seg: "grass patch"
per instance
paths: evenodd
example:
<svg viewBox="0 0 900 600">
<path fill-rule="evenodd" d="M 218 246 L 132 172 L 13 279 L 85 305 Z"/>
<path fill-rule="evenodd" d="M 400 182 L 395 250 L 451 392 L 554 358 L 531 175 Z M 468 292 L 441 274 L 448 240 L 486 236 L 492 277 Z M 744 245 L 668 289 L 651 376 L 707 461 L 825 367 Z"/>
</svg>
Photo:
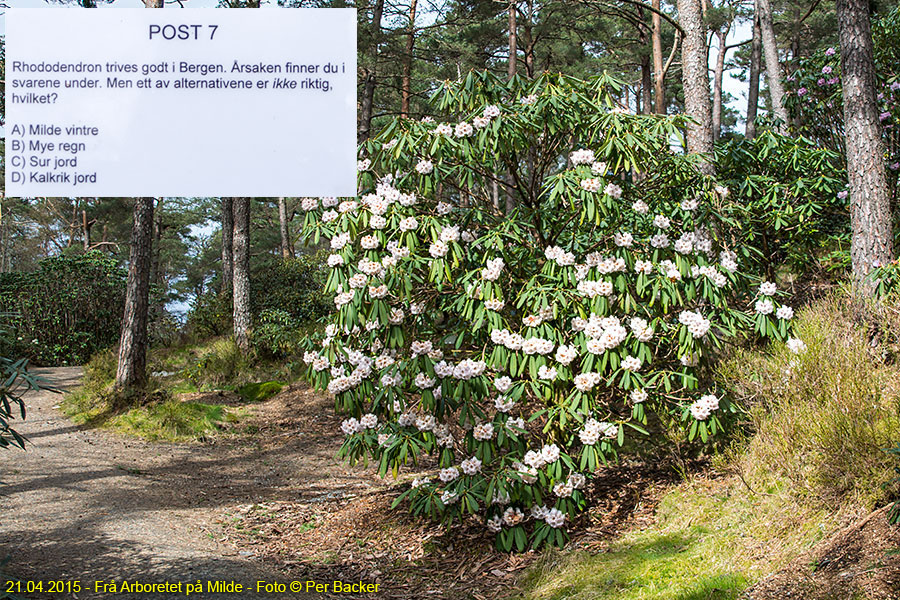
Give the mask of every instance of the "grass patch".
<svg viewBox="0 0 900 600">
<path fill-rule="evenodd" d="M 106 424 L 111 428 L 120 432 L 154 441 L 182 442 L 206 439 L 220 432 L 227 424 L 237 422 L 241 416 L 220 406 L 191 402 L 183 402 L 171 399 L 163 402 L 131 409 L 110 419 Z"/>
<path fill-rule="evenodd" d="M 263 402 L 280 393 L 284 386 L 282 383 L 275 381 L 267 381 L 269 382 L 247 384 L 236 389 L 237 394 L 246 402 L 251 403 Z"/>
<path fill-rule="evenodd" d="M 590 599 L 595 600 L 718 600 L 735 599 L 752 583 L 777 570 L 819 540 L 837 524 L 837 516 L 831 511 L 814 509 L 798 504 L 786 490 L 784 482 L 770 484 L 767 491 L 748 491 L 736 477 L 714 481 L 699 481 L 682 484 L 667 494 L 661 502 L 655 524 L 643 530 L 631 532 L 611 542 L 608 550 L 599 554 L 554 552 L 548 554 L 529 574 L 523 583 L 522 600 Z"/>
<path fill-rule="evenodd" d="M 145 391 L 138 396 L 125 398 L 113 389 L 116 359 L 111 350 L 97 354 L 85 367 L 85 373 L 81 387 L 63 398 L 61 408 L 75 423 L 107 428 L 150 440 L 180 442 L 204 440 L 220 432 L 228 425 L 238 421 L 245 415 L 243 411 L 227 409 L 223 406 L 192 402 L 182 402 L 172 397 L 172 390 L 163 387 L 159 380 L 152 378 Z"/>
</svg>

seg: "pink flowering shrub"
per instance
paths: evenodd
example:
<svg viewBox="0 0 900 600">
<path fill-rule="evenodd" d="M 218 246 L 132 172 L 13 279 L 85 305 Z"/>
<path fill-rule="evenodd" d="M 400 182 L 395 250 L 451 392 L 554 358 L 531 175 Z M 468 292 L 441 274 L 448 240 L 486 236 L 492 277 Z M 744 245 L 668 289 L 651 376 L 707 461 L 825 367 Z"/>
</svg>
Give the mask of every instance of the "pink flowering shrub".
<svg viewBox="0 0 900 600">
<path fill-rule="evenodd" d="M 792 72 L 787 78 L 787 93 L 785 101 L 799 133 L 811 138 L 816 144 L 834 151 L 843 159 L 845 153 L 843 125 L 843 107 L 840 53 L 837 47 L 830 47 L 794 61 Z M 885 163 L 892 190 L 896 190 L 900 168 L 900 66 L 896 41 L 900 35 L 900 7 L 895 7 L 873 23 L 874 53 L 877 82 L 878 119 L 881 124 L 885 149 Z"/>
<path fill-rule="evenodd" d="M 616 110 L 612 97 L 622 84 L 606 75 L 584 81 L 556 74 L 507 84 L 489 74 L 471 73 L 462 83 L 442 86 L 433 99 L 437 119 L 397 120 L 361 148 L 358 198 L 305 200 L 307 236 L 331 240 L 327 292 L 335 294 L 335 311 L 324 338 L 304 355 L 311 383 L 334 394 L 337 409 L 346 415 L 341 455 L 353 461 L 373 457 L 384 476 L 428 453 L 437 458 L 433 476 L 417 480 L 403 495 L 413 513 L 446 522 L 478 515 L 504 550 L 565 543 L 565 527 L 586 507 L 590 475 L 612 458 L 628 436 L 646 440 L 652 412 L 680 421 L 690 437 L 704 440 L 720 431 L 731 406 L 713 386 L 707 365 L 718 348 L 754 328 L 766 336 L 785 337 L 793 312 L 776 300 L 775 285 L 764 283 L 755 295 L 734 251 L 718 242 L 716 209 L 729 191 L 694 170 L 693 158 L 671 151 L 670 142 L 685 124 L 681 117 L 635 116 Z M 504 209 L 508 190 L 515 207 Z"/>
</svg>

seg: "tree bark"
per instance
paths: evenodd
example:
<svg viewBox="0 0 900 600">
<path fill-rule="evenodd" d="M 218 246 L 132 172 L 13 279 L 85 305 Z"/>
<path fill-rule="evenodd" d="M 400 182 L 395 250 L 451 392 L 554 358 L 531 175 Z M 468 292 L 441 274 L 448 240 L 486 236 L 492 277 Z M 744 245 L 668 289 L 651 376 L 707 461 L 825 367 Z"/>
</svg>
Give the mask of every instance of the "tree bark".
<svg viewBox="0 0 900 600">
<path fill-rule="evenodd" d="M 125 305 L 119 348 L 115 387 L 119 390 L 130 390 L 139 389 L 145 385 L 147 380 L 146 365 L 146 356 L 148 344 L 148 321 L 150 270 L 154 205 L 153 198 L 135 198 Z"/>
<path fill-rule="evenodd" d="M 650 114 L 653 112 L 652 107 L 652 78 L 651 63 L 652 47 L 650 54 L 642 54 L 640 58 L 641 60 L 641 90 L 638 99 L 639 108 L 638 112 L 641 114 Z M 637 7 L 637 13 L 641 24 L 638 28 L 639 40 L 643 51 L 646 47 L 648 43 L 648 37 L 646 28 L 644 24 L 645 15 L 642 7 Z"/>
<path fill-rule="evenodd" d="M 517 33 L 516 10 L 515 2 L 510 1 L 508 11 L 508 46 L 509 50 L 508 65 L 508 78 L 511 79 L 516 75 L 517 67 Z"/>
<path fill-rule="evenodd" d="M 114 385 L 117 390 L 128 391 L 142 388 L 147 383 L 146 356 L 149 343 L 148 327 L 149 313 L 149 292 L 151 272 L 153 229 L 154 223 L 154 198 L 142 197 L 134 200 L 133 222 L 130 246 L 130 252 L 125 304 L 119 347 L 116 376 Z M 146 8 L 164 8 L 163 0 L 143 0 Z"/>
<path fill-rule="evenodd" d="M 233 271 L 234 267 L 233 240 L 234 221 L 233 220 L 233 198 L 227 197 L 221 199 L 221 212 L 222 264 L 221 294 L 226 297 L 231 295 L 232 291 Z"/>
<path fill-rule="evenodd" d="M 281 242 L 281 251 L 282 257 L 286 260 L 294 257 L 293 247 L 291 243 L 287 213 L 286 201 L 284 197 L 279 197 L 278 202 L 279 218 Z"/>
<path fill-rule="evenodd" d="M 156 201 L 153 220 L 152 233 L 150 275 L 149 281 L 151 286 L 158 286 L 158 291 L 163 288 L 162 281 L 163 279 L 160 266 L 161 240 L 164 229 L 163 225 L 160 221 L 164 199 L 159 197 Z M 158 294 L 154 296 L 154 301 L 150 306 L 149 310 L 151 319 L 155 320 L 164 312 L 165 300 L 163 294 Z"/>
<path fill-rule="evenodd" d="M 370 136 L 373 111 L 374 95 L 376 84 L 378 54 L 378 43 L 381 37 L 381 23 L 384 5 L 384 0 L 376 0 L 374 5 L 372 25 L 372 47 L 370 53 L 371 66 L 364 70 L 364 78 L 363 95 L 360 108 L 360 116 L 358 126 L 358 143 L 365 141 Z"/>
<path fill-rule="evenodd" d="M 843 87 L 844 123 L 850 202 L 851 232 L 851 262 L 853 285 L 857 293 L 870 295 L 875 287 L 867 276 L 872 269 L 889 263 L 893 258 L 890 200 L 884 163 L 884 153 L 878 109 L 875 96 L 876 82 L 873 58 L 873 47 L 868 0 L 836 0 L 840 44 Z"/>
<path fill-rule="evenodd" d="M 652 0 L 652 8 L 655 9 L 652 15 L 652 33 L 651 37 L 652 43 L 652 52 L 655 83 L 654 81 L 655 111 L 658 114 L 666 114 L 665 85 L 665 75 L 663 63 L 661 33 L 661 17 L 657 11 L 661 10 L 660 5 L 660 0 Z"/>
<path fill-rule="evenodd" d="M 416 16 L 417 0 L 411 0 L 409 12 L 409 29 L 407 33 L 406 54 L 404 58 L 403 73 L 401 88 L 401 107 L 400 118 L 406 118 L 409 116 L 411 91 L 411 78 L 413 58 L 413 54 L 415 42 L 415 20 Z"/>
<path fill-rule="evenodd" d="M 526 4 L 527 8 L 527 16 L 523 30 L 524 36 L 524 54 L 526 73 L 529 78 L 534 77 L 535 69 L 535 42 L 533 34 L 534 14 L 534 4 L 533 0 L 528 0 Z"/>
<path fill-rule="evenodd" d="M 233 247 L 234 253 L 233 288 L 233 317 L 235 341 L 242 352 L 247 353 L 250 348 L 251 318 L 250 309 L 249 244 L 250 220 L 250 198 L 235 198 L 233 206 L 234 222 Z"/>
<path fill-rule="evenodd" d="M 509 4 L 508 13 L 508 34 L 509 38 L 508 77 L 511 81 L 515 76 L 517 71 L 517 33 L 516 6 L 515 2 L 511 0 Z M 506 214 L 510 214 L 515 208 L 515 200 L 513 190 L 514 180 L 512 172 L 508 171 L 506 175 L 506 189 L 505 204 Z"/>
<path fill-rule="evenodd" d="M 706 27 L 702 17 L 700 0 L 678 0 L 677 4 L 680 24 L 685 33 L 682 48 L 682 66 L 685 103 L 685 113 L 696 122 L 687 127 L 687 152 L 706 155 L 707 159 L 700 164 L 700 171 L 705 174 L 715 175 L 715 167 L 711 161 L 713 148 L 712 108 L 711 104 L 708 71 L 708 55 L 706 43 Z"/>
<path fill-rule="evenodd" d="M 745 137 L 753 140 L 756 136 L 756 125 L 755 120 L 758 113 L 760 72 L 760 65 L 762 57 L 762 47 L 760 26 L 758 12 L 754 10 L 754 21 L 752 33 L 752 45 L 750 58 L 749 77 L 748 104 L 746 118 Z"/>
<path fill-rule="evenodd" d="M 725 61 L 728 48 L 727 49 L 726 41 L 730 26 L 724 26 L 715 32 L 718 42 L 718 50 L 714 72 L 713 104 L 712 111 L 712 120 L 713 136 L 714 140 L 718 140 L 721 136 L 723 104 L 723 82 Z"/>
<path fill-rule="evenodd" d="M 785 133 L 788 120 L 788 115 L 783 101 L 784 91 L 779 60 L 777 42 L 774 30 L 770 0 L 756 0 L 756 8 L 760 24 L 761 37 L 766 67 L 766 74 L 773 115 L 780 122 L 776 129 L 779 133 Z"/>
<path fill-rule="evenodd" d="M 88 220 L 87 214 L 87 210 L 82 210 L 82 218 L 83 240 L 83 250 L 86 252 L 90 250 L 91 242 L 91 230 L 95 220 Z"/>
</svg>

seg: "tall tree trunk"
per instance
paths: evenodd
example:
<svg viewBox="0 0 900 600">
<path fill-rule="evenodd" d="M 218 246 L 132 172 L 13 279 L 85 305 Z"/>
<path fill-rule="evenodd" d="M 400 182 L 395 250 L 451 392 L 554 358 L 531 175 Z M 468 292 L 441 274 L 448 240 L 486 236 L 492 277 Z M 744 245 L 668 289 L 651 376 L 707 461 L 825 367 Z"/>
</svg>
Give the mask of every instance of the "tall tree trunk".
<svg viewBox="0 0 900 600">
<path fill-rule="evenodd" d="M 87 210 L 82 210 L 82 218 L 83 240 L 83 250 L 86 252 L 90 250 L 91 242 L 91 229 L 94 223 L 94 220 L 88 220 L 87 214 Z"/>
<path fill-rule="evenodd" d="M 149 343 L 148 327 L 150 274 L 151 269 L 154 214 L 154 198 L 141 197 L 134 200 L 133 222 L 130 246 L 130 254 L 124 313 L 120 338 L 115 388 L 122 391 L 139 389 L 145 385 L 147 380 L 146 363 L 146 355 Z M 144 0 L 145 8 L 164 8 L 163 0 Z"/>
<path fill-rule="evenodd" d="M 360 143 L 368 139 L 371 131 L 371 124 L 373 113 L 374 94 L 376 85 L 377 63 L 379 54 L 378 47 L 382 32 L 381 23 L 384 5 L 384 0 L 375 0 L 372 24 L 372 47 L 370 51 L 371 66 L 364 69 L 364 77 L 363 96 L 361 102 L 358 129 L 358 142 Z"/>
<path fill-rule="evenodd" d="M 242 352 L 248 352 L 250 348 L 251 317 L 250 310 L 250 288 L 249 265 L 250 243 L 249 239 L 250 227 L 250 198 L 235 198 L 233 207 L 234 223 L 233 245 L 234 249 L 233 302 L 233 317 L 235 341 Z"/>
<path fill-rule="evenodd" d="M 120 390 L 132 390 L 141 388 L 147 382 L 146 363 L 146 356 L 148 344 L 148 321 L 150 270 L 154 205 L 153 198 L 135 198 L 125 305 L 119 348 L 115 387 Z"/>
<path fill-rule="evenodd" d="M 773 114 L 775 118 L 781 122 L 776 130 L 782 133 L 786 131 L 788 116 L 783 100 L 784 92 L 779 60 L 777 43 L 774 30 L 770 0 L 756 0 L 756 8 L 760 24 L 761 36 L 766 66 L 766 74 Z"/>
<path fill-rule="evenodd" d="M 151 256 L 150 281 L 151 286 L 157 286 L 158 290 L 164 289 L 163 280 L 163 276 L 161 266 L 161 240 L 165 227 L 161 221 L 164 198 L 159 198 L 156 202 L 153 224 L 153 238 Z M 160 294 L 155 297 L 155 302 L 150 305 L 150 315 L 152 319 L 156 319 L 164 312 L 165 300 L 164 295 Z"/>
<path fill-rule="evenodd" d="M 715 175 L 715 168 L 712 162 L 713 142 L 712 113 L 708 72 L 708 53 L 706 43 L 706 27 L 702 17 L 700 0 L 678 0 L 677 5 L 680 24 L 685 33 L 682 48 L 682 65 L 685 102 L 685 113 L 696 122 L 687 127 L 687 148 L 690 153 L 704 154 L 708 158 L 701 163 L 700 170 L 703 174 Z"/>
<path fill-rule="evenodd" d="M 728 48 L 726 44 L 727 35 L 730 29 L 730 25 L 725 25 L 715 32 L 718 42 L 718 50 L 714 72 L 714 86 L 713 97 L 712 118 L 713 136 L 714 140 L 719 139 L 721 135 L 723 104 L 723 82 L 725 61 Z"/>
<path fill-rule="evenodd" d="M 533 0 L 527 0 L 526 4 L 527 8 L 527 18 L 523 29 L 524 35 L 524 54 L 526 71 L 527 77 L 534 77 L 535 69 L 535 42 L 533 34 L 534 14 L 534 4 Z"/>
<path fill-rule="evenodd" d="M 867 276 L 873 268 L 889 263 L 893 258 L 890 200 L 884 164 L 884 153 L 878 109 L 875 96 L 876 82 L 873 58 L 873 47 L 868 0 L 836 0 L 841 56 L 847 167 L 849 182 L 851 229 L 851 264 L 854 288 L 858 293 L 871 294 L 874 286 Z"/>
<path fill-rule="evenodd" d="M 288 221 L 286 201 L 284 197 L 279 197 L 278 203 L 281 243 L 281 251 L 282 257 L 286 260 L 294 257 L 293 247 L 290 236 Z"/>
<path fill-rule="evenodd" d="M 511 0 L 509 4 L 508 11 L 508 69 L 507 73 L 510 80 L 516 75 L 517 67 L 517 31 L 516 8 L 515 2 Z"/>
<path fill-rule="evenodd" d="M 665 85 L 665 77 L 662 51 L 661 28 L 661 18 L 657 11 L 661 10 L 660 5 L 660 0 L 652 0 L 652 8 L 655 9 L 652 15 L 652 52 L 654 73 L 655 81 L 654 85 L 655 103 L 655 112 L 658 114 L 666 114 Z"/>
<path fill-rule="evenodd" d="M 222 248 L 222 271 L 221 288 L 220 293 L 226 297 L 232 294 L 233 271 L 234 267 L 233 240 L 234 221 L 233 218 L 233 198 L 229 197 L 221 198 L 221 226 Z"/>
<path fill-rule="evenodd" d="M 517 34 L 516 5 L 514 0 L 510 0 L 508 11 L 508 34 L 509 38 L 508 77 L 511 81 L 515 76 L 517 71 Z M 513 189 L 514 183 L 514 178 L 512 172 L 508 171 L 506 175 L 506 191 L 505 204 L 506 214 L 510 214 L 515 208 L 515 201 Z"/>
<path fill-rule="evenodd" d="M 641 114 L 649 114 L 653 113 L 651 104 L 652 92 L 652 84 L 651 61 L 652 47 L 651 54 L 641 54 L 641 89 L 638 102 L 638 112 Z M 642 8 L 638 6 L 637 13 L 641 24 L 638 28 L 639 39 L 642 49 L 645 49 L 649 42 L 646 28 L 644 24 L 645 15 Z"/>
<path fill-rule="evenodd" d="M 401 87 L 401 118 L 408 118 L 410 108 L 411 86 L 411 78 L 415 40 L 415 22 L 416 16 L 417 0 L 411 0 L 409 12 L 409 29 L 407 33 L 406 54 L 404 58 L 403 71 L 403 75 Z"/>
<path fill-rule="evenodd" d="M 755 122 L 758 112 L 759 95 L 760 65 L 762 57 L 762 47 L 760 25 L 758 11 L 754 11 L 754 20 L 752 34 L 752 43 L 750 59 L 749 76 L 748 105 L 746 116 L 745 138 L 754 139 L 756 136 L 756 126 Z"/>
</svg>

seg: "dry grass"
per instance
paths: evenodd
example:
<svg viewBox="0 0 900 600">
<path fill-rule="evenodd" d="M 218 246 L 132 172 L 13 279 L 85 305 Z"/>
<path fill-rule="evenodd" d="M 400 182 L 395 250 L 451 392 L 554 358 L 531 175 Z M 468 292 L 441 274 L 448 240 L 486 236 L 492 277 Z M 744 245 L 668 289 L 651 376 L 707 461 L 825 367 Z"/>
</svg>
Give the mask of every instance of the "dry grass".
<svg viewBox="0 0 900 600">
<path fill-rule="evenodd" d="M 754 435 L 735 461 L 748 478 L 764 480 L 774 473 L 789 480 L 798 496 L 833 507 L 850 504 L 869 508 L 884 501 L 895 491 L 886 485 L 893 477 L 896 460 L 883 451 L 900 441 L 900 365 L 896 364 L 896 337 L 900 332 L 887 306 L 864 321 L 846 299 L 830 298 L 802 311 L 795 326 L 809 349 L 795 356 L 781 344 L 766 353 L 743 352 L 723 366 L 721 373 L 733 396 L 749 410 Z"/>
</svg>

